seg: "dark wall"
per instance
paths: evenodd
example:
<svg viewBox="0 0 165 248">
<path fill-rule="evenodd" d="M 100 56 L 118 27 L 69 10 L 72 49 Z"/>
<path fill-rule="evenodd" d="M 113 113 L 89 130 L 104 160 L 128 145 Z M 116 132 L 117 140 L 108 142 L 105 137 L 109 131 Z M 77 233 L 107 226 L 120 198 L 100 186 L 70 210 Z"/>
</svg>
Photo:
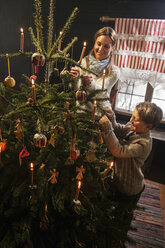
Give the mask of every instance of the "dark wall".
<svg viewBox="0 0 165 248">
<path fill-rule="evenodd" d="M 91 49 L 93 44 L 93 37 L 95 32 L 100 28 L 106 25 L 108 25 L 114 28 L 114 21 L 104 23 L 100 21 L 100 16 L 107 16 L 117 18 L 117 17 L 130 18 L 148 18 L 165 19 L 165 13 L 164 11 L 165 7 L 165 0 L 100 0 L 76 0 L 68 1 L 68 3 L 64 0 L 57 1 L 57 8 L 59 11 L 57 14 L 59 23 L 62 24 L 74 7 L 77 6 L 79 9 L 79 14 L 73 27 L 74 32 L 79 38 L 78 50 L 80 54 L 80 48 L 84 40 L 88 42 L 87 51 Z"/>
<path fill-rule="evenodd" d="M 102 16 L 119 17 L 146 18 L 154 18 L 161 19 L 165 18 L 165 0 L 149 0 L 151 1 L 143 0 L 100 0 L 56 0 L 55 15 L 55 32 L 57 35 L 65 23 L 75 7 L 79 7 L 79 13 L 68 34 L 62 45 L 63 47 L 75 36 L 77 36 L 79 40 L 74 47 L 74 58 L 78 60 L 81 52 L 83 41 L 87 40 L 87 45 L 86 54 L 92 47 L 94 33 L 100 28 L 106 25 L 114 27 L 114 21 L 103 23 L 98 19 Z M 33 0 L 0 0 L 0 32 L 1 36 L 0 41 L 0 54 L 5 53 L 17 52 L 19 50 L 20 38 L 20 27 L 24 27 L 25 37 L 25 51 L 35 51 L 32 45 L 28 31 L 28 27 L 33 25 Z M 18 84 L 20 83 L 22 73 L 31 74 L 31 60 L 26 58 L 22 57 L 15 57 L 11 59 L 11 75 L 16 79 Z M 6 59 L 0 59 L 0 82 L 2 82 L 7 75 L 7 63 Z M 44 20 L 45 33 L 48 31 L 46 26 L 49 7 L 49 0 L 43 0 L 42 3 L 43 16 Z"/>
<path fill-rule="evenodd" d="M 0 54 L 9 53 L 14 53 L 19 51 L 20 45 L 20 28 L 23 27 L 25 35 L 25 50 L 27 51 L 31 50 L 31 45 L 29 37 L 28 28 L 32 23 L 32 0 L 25 1 L 19 0 L 0 0 L 0 32 L 1 36 L 0 41 Z M 20 80 L 20 78 L 23 73 L 28 73 L 30 69 L 30 63 L 28 59 L 26 59 L 22 57 L 15 57 L 10 59 L 11 69 L 11 76 L 15 78 L 17 84 Z M 0 81 L 1 83 L 8 74 L 7 65 L 7 59 L 0 59 Z"/>
</svg>

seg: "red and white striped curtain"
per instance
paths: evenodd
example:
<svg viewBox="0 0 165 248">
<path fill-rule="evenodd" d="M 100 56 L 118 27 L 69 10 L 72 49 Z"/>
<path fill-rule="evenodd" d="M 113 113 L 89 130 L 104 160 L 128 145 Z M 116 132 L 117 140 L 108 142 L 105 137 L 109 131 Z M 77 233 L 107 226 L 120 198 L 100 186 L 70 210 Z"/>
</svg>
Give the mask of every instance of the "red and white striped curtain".
<svg viewBox="0 0 165 248">
<path fill-rule="evenodd" d="M 141 19 L 117 18 L 115 20 L 115 30 L 117 34 L 117 40 L 116 49 L 114 53 L 114 64 L 121 68 L 121 72 L 125 72 L 125 68 L 127 71 L 126 75 L 130 74 L 134 79 L 138 75 L 135 71 L 140 70 L 147 71 L 146 80 L 152 81 L 151 84 L 157 83 L 153 81 L 160 81 L 164 80 L 165 66 L 165 20 Z M 151 76 L 154 76 L 155 78 L 151 80 Z M 151 72 L 151 75 L 148 73 Z"/>
</svg>

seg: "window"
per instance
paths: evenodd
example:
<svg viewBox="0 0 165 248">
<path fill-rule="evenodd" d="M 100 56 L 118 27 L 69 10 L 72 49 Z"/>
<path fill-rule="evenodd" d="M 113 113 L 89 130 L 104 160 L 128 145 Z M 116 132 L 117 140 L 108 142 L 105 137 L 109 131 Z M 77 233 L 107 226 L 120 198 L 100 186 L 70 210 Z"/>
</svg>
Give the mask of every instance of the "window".
<svg viewBox="0 0 165 248">
<path fill-rule="evenodd" d="M 163 113 L 163 118 L 165 122 L 165 87 L 164 87 L 160 84 L 153 88 L 150 84 L 143 81 L 137 80 L 137 81 L 127 79 L 129 80 L 121 81 L 119 79 L 118 86 L 118 93 L 116 99 L 115 107 L 115 111 L 125 113 L 132 113 L 133 110 L 138 103 L 146 100 L 157 104 L 162 109 Z"/>
<path fill-rule="evenodd" d="M 163 113 L 163 119 L 165 119 L 165 87 L 162 87 L 160 84 L 158 85 L 154 88 L 152 99 L 152 102 L 156 104 L 162 109 Z"/>
</svg>

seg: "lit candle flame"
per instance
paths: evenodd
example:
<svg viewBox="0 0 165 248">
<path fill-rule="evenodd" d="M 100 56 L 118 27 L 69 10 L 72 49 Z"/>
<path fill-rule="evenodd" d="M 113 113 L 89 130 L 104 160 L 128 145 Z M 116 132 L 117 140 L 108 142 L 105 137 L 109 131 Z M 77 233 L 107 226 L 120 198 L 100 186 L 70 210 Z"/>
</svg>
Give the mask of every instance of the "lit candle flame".
<svg viewBox="0 0 165 248">
<path fill-rule="evenodd" d="M 81 181 L 79 181 L 78 183 L 78 187 L 80 190 L 81 185 Z"/>
<path fill-rule="evenodd" d="M 23 28 L 20 29 L 21 33 L 23 33 Z"/>
<path fill-rule="evenodd" d="M 30 163 L 30 168 L 34 168 L 34 167 L 33 163 Z"/>
<path fill-rule="evenodd" d="M 113 166 L 113 162 L 111 162 L 110 167 L 111 169 Z"/>
</svg>

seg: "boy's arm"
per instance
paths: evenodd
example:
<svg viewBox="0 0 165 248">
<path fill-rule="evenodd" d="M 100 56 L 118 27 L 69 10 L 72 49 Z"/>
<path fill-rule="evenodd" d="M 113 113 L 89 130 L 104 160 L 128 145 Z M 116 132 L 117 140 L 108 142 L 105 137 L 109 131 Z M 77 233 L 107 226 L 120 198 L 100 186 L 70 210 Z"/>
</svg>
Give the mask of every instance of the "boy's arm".
<svg viewBox="0 0 165 248">
<path fill-rule="evenodd" d="M 140 141 L 135 143 L 121 144 L 120 143 L 113 130 L 112 124 L 106 116 L 103 116 L 100 120 L 100 125 L 101 123 L 104 134 L 104 138 L 108 148 L 109 149 L 113 156 L 118 157 L 128 158 L 135 157 L 141 157 L 144 155 L 145 157 L 145 148 L 150 147 L 150 140 L 141 139 Z"/>
<path fill-rule="evenodd" d="M 118 123 L 117 124 L 116 117 L 116 116 L 112 109 L 105 109 L 107 117 L 108 117 L 111 123 L 115 133 L 117 137 L 124 138 L 130 130 L 130 123 L 127 123 L 126 125 Z"/>
</svg>

